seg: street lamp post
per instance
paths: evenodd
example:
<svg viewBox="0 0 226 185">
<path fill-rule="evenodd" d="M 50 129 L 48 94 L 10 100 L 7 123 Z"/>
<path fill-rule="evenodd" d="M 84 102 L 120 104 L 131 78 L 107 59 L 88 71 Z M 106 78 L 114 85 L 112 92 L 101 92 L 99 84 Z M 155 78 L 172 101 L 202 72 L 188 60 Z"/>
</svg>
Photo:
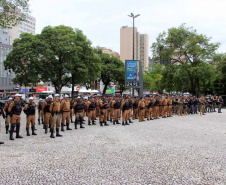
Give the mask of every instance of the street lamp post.
<svg viewBox="0 0 226 185">
<path fill-rule="evenodd" d="M 134 46 L 135 42 L 134 40 L 135 38 L 134 34 L 135 36 L 134 31 L 134 19 L 138 17 L 139 15 L 140 17 L 140 14 L 134 15 L 132 12 L 131 15 L 127 15 L 132 18 L 133 18 L 133 60 L 136 58 L 134 57 L 135 55 L 134 47 L 135 45 Z"/>
<path fill-rule="evenodd" d="M 135 48 L 134 50 L 135 42 L 134 40 L 135 38 L 134 34 L 135 36 L 134 31 L 134 19 L 140 16 L 140 14 L 134 15 L 132 12 L 131 15 L 127 15 L 132 18 L 133 18 L 133 61 L 135 58 L 135 50 L 134 52 Z M 134 87 L 132 90 L 132 96 L 134 99 Z M 131 91 L 130 92 L 131 94 Z"/>
</svg>

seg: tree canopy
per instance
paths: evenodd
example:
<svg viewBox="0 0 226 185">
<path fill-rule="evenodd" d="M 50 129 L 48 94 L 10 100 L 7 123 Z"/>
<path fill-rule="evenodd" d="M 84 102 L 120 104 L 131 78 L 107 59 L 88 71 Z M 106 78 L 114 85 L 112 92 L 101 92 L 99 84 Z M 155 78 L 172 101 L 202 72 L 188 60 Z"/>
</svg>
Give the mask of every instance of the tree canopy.
<svg viewBox="0 0 226 185">
<path fill-rule="evenodd" d="M 0 26 L 4 28 L 10 28 L 14 26 L 19 22 L 17 21 L 24 21 L 26 17 L 25 13 L 29 13 L 29 6 L 28 4 L 29 0 L 0 0 Z"/>
<path fill-rule="evenodd" d="M 202 34 L 197 33 L 197 31 L 191 27 L 187 27 L 183 24 L 177 28 L 172 28 L 168 29 L 168 32 L 163 32 L 157 37 L 156 42 L 152 44 L 153 57 L 155 62 L 160 63 L 162 62 L 166 64 L 164 69 L 161 74 L 163 75 L 161 83 L 165 85 L 162 87 L 168 91 L 178 90 L 183 91 L 187 91 L 195 95 L 202 93 L 206 93 L 212 90 L 208 88 L 214 79 L 214 68 L 209 62 L 213 60 L 213 56 L 214 57 L 219 46 L 219 43 L 211 43 L 211 38 L 208 37 Z"/>
</svg>

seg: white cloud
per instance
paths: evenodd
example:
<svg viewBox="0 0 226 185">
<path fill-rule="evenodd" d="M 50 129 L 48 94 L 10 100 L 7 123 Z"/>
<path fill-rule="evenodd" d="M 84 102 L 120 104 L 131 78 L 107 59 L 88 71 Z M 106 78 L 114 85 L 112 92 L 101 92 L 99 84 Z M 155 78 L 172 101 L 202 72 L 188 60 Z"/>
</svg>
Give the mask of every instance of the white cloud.
<svg viewBox="0 0 226 185">
<path fill-rule="evenodd" d="M 225 22 L 226 18 L 225 10 L 226 4 L 225 0 L 167 0 L 116 0 L 44 0 L 32 0 L 30 1 L 32 13 L 36 18 L 37 24 L 36 28 L 38 34 L 46 25 L 52 25 L 54 26 L 62 24 L 83 30 L 84 34 L 96 45 L 107 47 L 118 52 L 120 51 L 120 28 L 125 25 L 132 26 L 132 19 L 128 17 L 131 12 L 142 15 L 135 20 L 135 25 L 137 26 L 140 33 L 147 33 L 149 36 L 150 47 L 155 40 L 158 34 L 172 27 L 177 27 L 183 23 L 187 23 L 187 26 L 193 26 L 198 32 L 213 38 L 212 42 L 222 42 L 219 51 L 226 51 L 226 42 L 225 38 L 226 26 Z"/>
</svg>

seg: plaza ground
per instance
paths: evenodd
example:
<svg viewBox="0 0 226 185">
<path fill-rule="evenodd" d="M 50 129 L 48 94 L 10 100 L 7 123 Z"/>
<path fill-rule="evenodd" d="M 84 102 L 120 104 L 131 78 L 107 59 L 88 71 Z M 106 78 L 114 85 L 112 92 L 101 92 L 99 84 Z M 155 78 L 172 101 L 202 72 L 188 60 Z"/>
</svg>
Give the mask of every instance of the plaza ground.
<svg viewBox="0 0 226 185">
<path fill-rule="evenodd" d="M 1 128 L 0 141 L 4 141 L 5 145 L 0 145 L 0 184 L 131 184 L 226 184 L 226 110 L 224 109 L 222 114 L 214 113 L 210 113 L 205 116 L 195 115 L 169 118 L 165 119 L 161 118 L 157 120 L 147 121 L 141 123 L 137 120 L 129 126 L 113 125 L 111 122 L 109 127 L 92 126 L 88 126 L 86 121 L 85 129 L 81 129 L 75 130 L 73 125 L 71 125 L 72 131 L 61 132 L 62 138 L 51 139 L 49 133 L 45 135 L 41 125 L 38 125 L 36 120 L 37 136 L 26 136 L 25 125 L 25 116 L 23 113 L 21 135 L 25 138 L 9 141 L 9 135 L 5 135 L 4 123 L 1 117 Z"/>
</svg>

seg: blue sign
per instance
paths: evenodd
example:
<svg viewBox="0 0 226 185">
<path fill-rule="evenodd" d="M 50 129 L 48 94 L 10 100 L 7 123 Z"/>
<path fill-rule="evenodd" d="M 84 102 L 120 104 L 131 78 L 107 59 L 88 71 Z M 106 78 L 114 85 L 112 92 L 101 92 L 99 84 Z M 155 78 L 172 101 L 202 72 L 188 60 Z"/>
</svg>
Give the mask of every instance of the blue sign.
<svg viewBox="0 0 226 185">
<path fill-rule="evenodd" d="M 126 80 L 129 81 L 139 81 L 140 69 L 140 61 L 136 61 L 130 60 L 132 61 L 127 61 L 126 64 Z"/>
<path fill-rule="evenodd" d="M 21 93 L 25 93 L 25 89 L 21 89 L 20 93 L 21 91 Z M 26 89 L 26 92 L 29 92 L 29 89 Z"/>
</svg>

